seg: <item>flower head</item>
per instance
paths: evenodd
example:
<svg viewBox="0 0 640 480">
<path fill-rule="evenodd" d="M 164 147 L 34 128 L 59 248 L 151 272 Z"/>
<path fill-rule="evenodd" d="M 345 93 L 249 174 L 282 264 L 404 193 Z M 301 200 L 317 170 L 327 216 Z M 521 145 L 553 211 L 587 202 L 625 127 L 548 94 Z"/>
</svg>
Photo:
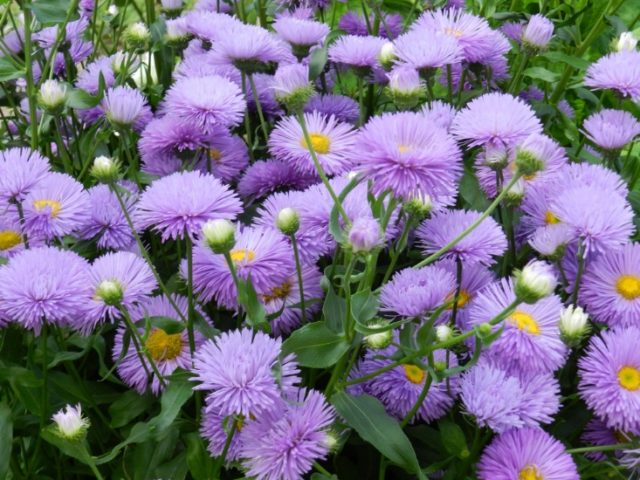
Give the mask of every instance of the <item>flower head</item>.
<svg viewBox="0 0 640 480">
<path fill-rule="evenodd" d="M 570 305 L 561 311 L 559 326 L 563 340 L 568 345 L 574 347 L 578 346 L 583 338 L 589 331 L 588 316 L 581 307 Z"/>
<path fill-rule="evenodd" d="M 265 161 L 258 161 L 247 168 L 238 183 L 238 192 L 244 198 L 254 199 L 263 197 L 271 193 L 281 190 L 301 190 L 317 182 L 315 173 L 303 175 L 291 168 L 287 162 L 279 160 L 267 160 Z"/>
<path fill-rule="evenodd" d="M 375 67 L 379 64 L 378 54 L 384 42 L 382 38 L 370 36 L 345 35 L 339 38 L 330 46 L 328 55 L 330 60 L 335 63 L 352 67 L 362 74 L 368 74 Z"/>
<path fill-rule="evenodd" d="M 630 51 L 625 50 L 611 53 L 599 59 L 588 68 L 585 77 L 585 85 L 597 89 L 611 89 L 623 96 L 634 98 L 640 97 L 640 52 L 636 50 Z"/>
<path fill-rule="evenodd" d="M 553 35 L 554 27 L 553 23 L 546 17 L 540 14 L 532 15 L 528 22 L 523 28 L 521 40 L 524 46 L 536 52 L 546 48 L 550 41 Z"/>
<path fill-rule="evenodd" d="M 595 144 L 602 149 L 616 151 L 621 149 L 626 145 L 634 140 L 640 133 L 640 123 L 631 113 L 621 110 L 605 109 L 591 115 L 584 121 L 583 126 L 587 137 Z"/>
<path fill-rule="evenodd" d="M 315 95 L 305 104 L 304 111 L 307 113 L 317 112 L 324 115 L 329 116 L 333 115 L 339 122 L 356 123 L 359 117 L 359 107 L 357 102 L 351 98 L 343 95 L 329 94 L 324 95 Z"/>
<path fill-rule="evenodd" d="M 454 37 L 430 30 L 412 30 L 396 38 L 395 51 L 398 58 L 398 62 L 408 65 L 422 73 L 430 72 L 437 68 L 456 63 L 462 60 L 462 51 L 458 42 Z"/>
<path fill-rule="evenodd" d="M 12 148 L 0 152 L 0 200 L 4 202 L 18 201 L 22 201 L 27 194 L 42 180 L 47 177 L 50 169 L 48 161 L 38 153 L 26 148 Z"/>
<path fill-rule="evenodd" d="M 383 286 L 380 297 L 381 310 L 394 313 L 406 317 L 418 317 L 424 315 L 445 303 L 448 297 L 455 289 L 455 276 L 443 268 L 435 266 L 428 266 L 418 269 L 408 268 L 395 273 L 391 280 Z"/>
<path fill-rule="evenodd" d="M 152 118 L 152 114 L 150 108 L 141 92 L 128 86 L 118 86 L 108 89 L 105 93 L 104 98 L 101 105 L 105 116 L 111 124 L 119 128 L 131 127 L 140 132 Z"/>
<path fill-rule="evenodd" d="M 349 245 L 354 253 L 368 253 L 374 249 L 382 246 L 384 241 L 380 225 L 376 219 L 364 217 L 355 219 L 349 231 L 348 237 Z"/>
<path fill-rule="evenodd" d="M 516 273 L 515 292 L 519 299 L 527 303 L 535 303 L 539 300 L 552 294 L 557 284 L 557 280 L 554 269 L 548 264 L 539 260 L 534 260 L 526 264 L 524 268 Z"/>
<path fill-rule="evenodd" d="M 56 433 L 64 439 L 74 441 L 84 437 L 90 425 L 89 420 L 83 416 L 81 406 L 80 404 L 75 406 L 67 405 L 52 416 L 52 419 L 56 427 Z"/>
</svg>

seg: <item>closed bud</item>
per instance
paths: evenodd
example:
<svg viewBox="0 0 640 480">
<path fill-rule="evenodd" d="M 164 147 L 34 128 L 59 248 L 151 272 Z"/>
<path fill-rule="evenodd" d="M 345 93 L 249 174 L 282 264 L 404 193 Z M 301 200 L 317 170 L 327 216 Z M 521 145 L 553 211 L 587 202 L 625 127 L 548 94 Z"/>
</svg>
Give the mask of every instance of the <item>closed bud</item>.
<svg viewBox="0 0 640 480">
<path fill-rule="evenodd" d="M 174 17 L 178 15 L 182 9 L 183 5 L 182 0 L 161 0 L 161 6 L 163 11 L 170 17 Z"/>
<path fill-rule="evenodd" d="M 569 305 L 561 311 L 559 325 L 562 340 L 570 347 L 575 347 L 579 346 L 583 338 L 589 331 L 588 316 L 581 307 L 577 306 Z"/>
<path fill-rule="evenodd" d="M 551 266 L 544 262 L 535 260 L 527 264 L 522 270 L 515 273 L 515 292 L 517 297 L 524 302 L 531 304 L 535 303 L 539 300 L 552 294 L 557 284 L 557 279 Z"/>
<path fill-rule="evenodd" d="M 104 156 L 100 156 L 95 158 L 93 165 L 90 170 L 90 174 L 99 181 L 105 183 L 111 183 L 118 179 L 119 175 L 119 163 L 111 158 Z"/>
<path fill-rule="evenodd" d="M 288 207 L 279 210 L 276 220 L 276 225 L 279 230 L 286 235 L 290 236 L 295 234 L 298 230 L 300 225 L 299 214 L 295 209 Z"/>
<path fill-rule="evenodd" d="M 453 330 L 450 326 L 446 325 L 440 325 L 436 327 L 436 337 L 439 342 L 444 342 L 452 338 L 453 336 Z"/>
<path fill-rule="evenodd" d="M 621 51 L 635 51 L 638 41 L 633 32 L 622 32 L 619 38 L 614 41 L 613 49 L 618 52 Z"/>
<path fill-rule="evenodd" d="M 125 30 L 124 34 L 124 38 L 126 43 L 130 48 L 137 49 L 145 49 L 149 42 L 151 38 L 150 32 L 145 24 L 141 22 L 136 22 L 131 25 Z"/>
<path fill-rule="evenodd" d="M 385 330 L 385 331 L 368 335 L 365 336 L 363 340 L 367 347 L 371 349 L 381 349 L 385 348 L 391 344 L 392 338 L 392 334 L 391 330 Z M 375 329 L 383 328 L 388 326 L 389 322 L 384 320 L 378 320 L 369 325 L 370 328 Z"/>
<path fill-rule="evenodd" d="M 103 280 L 97 287 L 95 292 L 95 296 L 101 300 L 106 304 L 111 306 L 115 306 L 119 305 L 123 298 L 124 293 L 122 286 L 118 281 L 114 280 Z"/>
<path fill-rule="evenodd" d="M 81 440 L 85 436 L 90 424 L 88 419 L 83 417 L 80 403 L 76 407 L 68 405 L 53 415 L 52 419 L 56 427 L 56 433 L 58 436 L 67 440 L 74 441 Z"/>
<path fill-rule="evenodd" d="M 333 430 L 325 431 L 325 435 L 324 443 L 329 451 L 329 453 L 333 453 L 337 451 L 340 445 L 340 438 L 338 434 Z"/>
<path fill-rule="evenodd" d="M 42 108 L 53 114 L 60 112 L 65 103 L 67 91 L 66 90 L 66 86 L 56 80 L 47 80 L 41 85 L 38 97 L 39 102 Z"/>
<path fill-rule="evenodd" d="M 113 4 L 108 7 L 107 12 L 110 16 L 115 17 L 118 13 L 118 9 L 116 5 L 114 4 Z"/>
<path fill-rule="evenodd" d="M 348 239 L 350 245 L 353 252 L 366 254 L 376 248 L 382 246 L 383 242 L 383 238 L 379 223 L 375 219 L 366 217 L 360 217 L 354 221 L 349 232 Z"/>
<path fill-rule="evenodd" d="M 394 45 L 392 42 L 387 42 L 382 45 L 380 50 L 378 58 L 380 63 L 385 70 L 390 70 L 393 64 L 397 57 L 396 57 Z"/>
<path fill-rule="evenodd" d="M 388 87 L 394 102 L 399 109 L 410 109 L 416 106 L 420 101 L 421 94 L 423 90 L 423 85 L 418 71 L 413 68 L 405 66 L 397 66 L 387 76 L 389 79 L 389 85 Z"/>
<path fill-rule="evenodd" d="M 524 27 L 521 38 L 524 48 L 531 53 L 537 53 L 546 49 L 553 35 L 554 30 L 554 26 L 552 22 L 541 14 L 537 14 L 532 16 L 526 26 Z"/>
<path fill-rule="evenodd" d="M 484 164 L 493 170 L 501 170 L 505 168 L 508 164 L 509 158 L 509 153 L 506 147 L 502 145 L 486 145 L 484 153 Z"/>
<path fill-rule="evenodd" d="M 521 177 L 515 184 L 510 187 L 506 194 L 505 199 L 505 203 L 509 206 L 514 207 L 520 205 L 524 196 L 525 192 L 525 182 Z"/>
<path fill-rule="evenodd" d="M 480 334 L 485 335 L 485 336 L 490 334 L 492 331 L 492 326 L 488 323 L 487 322 L 480 324 L 478 327 Z"/>
<path fill-rule="evenodd" d="M 404 205 L 403 207 L 406 212 L 413 217 L 419 220 L 426 218 L 431 212 L 433 208 L 432 198 L 427 194 L 417 193 L 412 196 Z"/>
<path fill-rule="evenodd" d="M 235 244 L 235 226 L 229 220 L 221 219 L 207 221 L 203 226 L 202 231 L 204 239 L 213 252 L 217 254 L 223 254 L 229 252 Z"/>
</svg>

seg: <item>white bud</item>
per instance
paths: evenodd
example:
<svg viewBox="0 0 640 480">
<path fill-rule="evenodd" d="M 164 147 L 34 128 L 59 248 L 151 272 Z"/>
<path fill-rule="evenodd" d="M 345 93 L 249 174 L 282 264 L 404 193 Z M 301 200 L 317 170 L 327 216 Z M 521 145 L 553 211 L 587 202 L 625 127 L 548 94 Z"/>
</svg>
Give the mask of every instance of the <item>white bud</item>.
<svg viewBox="0 0 640 480">
<path fill-rule="evenodd" d="M 419 192 L 412 195 L 410 199 L 405 203 L 404 208 L 409 214 L 420 220 L 426 218 L 431 212 L 433 208 L 433 203 L 432 199 L 430 195 L 426 193 Z"/>
<path fill-rule="evenodd" d="M 324 443 L 327 448 L 330 452 L 334 452 L 338 449 L 340 442 L 339 435 L 335 432 L 330 430 L 325 432 L 325 436 Z"/>
<path fill-rule="evenodd" d="M 150 31 L 144 23 L 140 22 L 135 22 L 128 27 L 125 33 L 130 39 L 140 41 L 147 41 L 150 37 Z"/>
<path fill-rule="evenodd" d="M 386 68 L 390 68 L 396 58 L 395 49 L 393 42 L 387 42 L 382 45 L 378 57 L 381 65 Z"/>
<path fill-rule="evenodd" d="M 615 51 L 631 51 L 635 50 L 637 45 L 638 41 L 633 32 L 624 32 L 620 34 L 620 36 L 615 42 L 613 47 Z"/>
<path fill-rule="evenodd" d="M 228 253 L 235 244 L 235 226 L 229 220 L 221 219 L 207 221 L 203 226 L 202 231 L 204 238 L 209 246 L 216 254 Z"/>
<path fill-rule="evenodd" d="M 551 266 L 545 262 L 534 260 L 529 263 L 520 271 L 515 274 L 516 279 L 515 284 L 515 292 L 519 299 L 526 303 L 532 304 L 543 298 L 552 294 L 556 287 L 557 283 L 557 278 Z"/>
<path fill-rule="evenodd" d="M 99 156 L 94 159 L 94 162 L 90 172 L 93 177 L 102 182 L 107 183 L 115 181 L 119 175 L 119 163 L 111 158 L 104 156 Z"/>
<path fill-rule="evenodd" d="M 588 316 L 581 307 L 577 306 L 569 305 L 561 311 L 559 325 L 562 338 L 568 345 L 574 347 L 578 345 L 585 334 L 589 332 Z"/>
<path fill-rule="evenodd" d="M 499 145 L 485 145 L 484 159 L 484 163 L 491 168 L 496 170 L 500 170 L 507 166 L 508 163 L 509 153 L 506 147 Z"/>
<path fill-rule="evenodd" d="M 438 325 L 436 328 L 436 337 L 439 342 L 444 342 L 452 338 L 453 336 L 453 330 L 450 326 L 446 325 Z"/>
<path fill-rule="evenodd" d="M 277 216 L 276 221 L 276 225 L 279 230 L 286 235 L 291 235 L 295 234 L 298 230 L 300 225 L 299 214 L 294 208 L 287 207 L 280 210 Z"/>
<path fill-rule="evenodd" d="M 57 428 L 56 432 L 59 436 L 68 440 L 77 440 L 84 436 L 90 424 L 88 419 L 82 416 L 81 406 L 79 403 L 76 407 L 68 405 L 53 415 L 52 419 Z"/>
<path fill-rule="evenodd" d="M 95 293 L 96 297 L 102 300 L 105 304 L 113 306 L 118 305 L 122 301 L 124 293 L 122 285 L 116 280 L 103 280 L 97 287 Z"/>
<path fill-rule="evenodd" d="M 392 339 L 392 330 L 385 330 L 385 331 L 364 336 L 363 342 L 371 349 L 382 349 L 387 347 L 391 343 Z M 386 326 L 390 323 L 384 320 L 380 320 L 368 326 L 373 329 L 378 329 Z"/>
<path fill-rule="evenodd" d="M 56 110 L 64 104 L 66 97 L 66 86 L 56 80 L 47 80 L 40 86 L 39 98 L 41 105 L 48 110 Z"/>
<path fill-rule="evenodd" d="M 519 178 L 509 189 L 506 195 L 505 201 L 512 205 L 518 205 L 522 200 L 524 196 L 525 192 L 525 182 L 523 178 Z"/>
<path fill-rule="evenodd" d="M 107 10 L 107 13 L 112 16 L 116 16 L 118 13 L 118 9 L 116 5 L 114 4 L 113 4 L 109 6 Z"/>
</svg>

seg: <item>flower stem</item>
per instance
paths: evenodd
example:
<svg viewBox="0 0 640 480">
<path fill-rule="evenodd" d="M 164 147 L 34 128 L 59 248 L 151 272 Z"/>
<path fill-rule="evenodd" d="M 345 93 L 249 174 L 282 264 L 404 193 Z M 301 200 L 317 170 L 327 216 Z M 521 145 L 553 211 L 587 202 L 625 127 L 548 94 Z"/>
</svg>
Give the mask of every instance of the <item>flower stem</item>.
<svg viewBox="0 0 640 480">
<path fill-rule="evenodd" d="M 260 119 L 261 127 L 266 143 L 269 139 L 269 134 L 266 121 L 264 116 L 259 97 L 257 89 L 255 85 L 254 79 L 252 74 L 247 74 L 248 79 L 254 100 L 259 119 Z"/>
<path fill-rule="evenodd" d="M 234 417 L 230 417 L 232 421 L 232 424 L 226 438 L 222 453 L 216 462 L 213 471 L 212 479 L 213 477 L 215 479 L 220 478 L 219 473 L 225 461 L 234 435 L 237 429 L 237 421 Z"/>
<path fill-rule="evenodd" d="M 405 416 L 402 420 L 400 424 L 401 427 L 405 427 L 414 417 L 419 409 L 422 405 L 427 395 L 431 385 L 432 381 L 432 375 L 427 371 L 424 385 L 416 401 L 409 412 Z M 431 354 L 429 360 L 429 365 L 432 366 L 433 364 L 433 357 Z"/>
<path fill-rule="evenodd" d="M 306 323 L 306 316 L 305 301 L 303 284 L 302 269 L 300 259 L 299 251 L 296 238 L 293 233 L 290 237 L 293 250 L 296 267 L 296 271 L 299 289 L 300 295 L 301 320 L 303 324 Z"/>
<path fill-rule="evenodd" d="M 30 6 L 23 4 L 22 9 L 24 17 L 24 45 L 25 67 L 25 72 L 27 91 L 27 96 L 29 107 L 30 128 L 31 138 L 31 149 L 36 150 L 38 146 L 37 116 L 36 113 L 36 94 L 34 84 L 32 57 L 32 34 L 31 30 L 32 16 Z"/>
<path fill-rule="evenodd" d="M 578 302 L 580 282 L 584 271 L 584 246 L 582 241 L 579 241 L 578 246 L 577 254 L 578 266 L 573 290 L 572 295 L 571 303 L 575 306 L 577 306 Z"/>
<path fill-rule="evenodd" d="M 194 320 L 195 315 L 194 306 L 193 283 L 193 243 L 190 236 L 186 234 L 187 275 L 187 293 L 188 299 L 187 322 L 187 328 L 190 351 L 192 362 L 195 351 Z"/>
<path fill-rule="evenodd" d="M 632 448 L 636 446 L 632 443 L 620 443 L 611 445 L 583 447 L 571 449 L 567 449 L 566 452 L 570 454 L 574 454 L 594 452 L 602 452 L 620 450 Z"/>
</svg>

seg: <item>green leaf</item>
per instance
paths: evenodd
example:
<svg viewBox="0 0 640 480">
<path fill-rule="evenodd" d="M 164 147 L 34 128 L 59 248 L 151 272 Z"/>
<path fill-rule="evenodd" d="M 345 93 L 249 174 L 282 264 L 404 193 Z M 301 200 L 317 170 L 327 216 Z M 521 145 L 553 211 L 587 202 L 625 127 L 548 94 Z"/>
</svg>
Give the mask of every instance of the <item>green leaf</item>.
<svg viewBox="0 0 640 480">
<path fill-rule="evenodd" d="M 590 65 L 589 61 L 582 58 L 569 55 L 562 52 L 556 51 L 549 51 L 543 54 L 544 57 L 554 62 L 560 62 L 565 63 L 577 69 L 584 70 Z"/>
<path fill-rule="evenodd" d="M 295 331 L 283 344 L 283 353 L 294 353 L 299 364 L 306 367 L 319 368 L 326 368 L 335 364 L 349 349 L 349 344 L 344 337 L 329 330 L 324 322 L 310 323 Z"/>
<path fill-rule="evenodd" d="M 412 473 L 421 474 L 417 458 L 411 443 L 396 420 L 389 416 L 380 402 L 375 398 L 369 395 L 353 396 L 342 391 L 334 394 L 331 400 L 339 414 L 346 420 L 347 424 L 355 429 L 362 439 L 370 443 L 388 459 Z"/>
<path fill-rule="evenodd" d="M 340 216 L 337 205 L 334 204 L 330 215 L 329 230 L 338 243 L 344 243 L 347 241 L 347 237 L 340 224 Z M 354 177 L 337 196 L 340 202 L 343 203 L 349 193 L 358 185 L 359 181 L 358 177 Z"/>
<path fill-rule="evenodd" d="M 6 478 L 8 473 L 12 447 L 13 433 L 13 426 L 11 414 L 11 410 L 7 404 L 3 402 L 4 403 L 0 403 L 0 478 Z"/>
<path fill-rule="evenodd" d="M 470 453 L 468 449 L 465 435 L 460 427 L 449 419 L 441 419 L 438 423 L 441 434 L 441 438 L 444 446 L 447 452 L 462 459 L 468 457 Z"/>
<path fill-rule="evenodd" d="M 0 60 L 0 81 L 4 82 L 18 78 L 23 78 L 26 74 L 24 68 L 17 65 L 11 58 L 7 57 L 2 57 Z"/>
<path fill-rule="evenodd" d="M 31 7 L 34 15 L 39 22 L 43 24 L 53 24 L 62 23 L 66 20 L 68 9 L 70 8 L 71 0 L 37 0 L 32 2 Z"/>
<path fill-rule="evenodd" d="M 256 292 L 250 277 L 245 281 L 239 280 L 241 290 L 238 296 L 238 300 L 241 305 L 244 306 L 246 313 L 246 321 L 250 326 L 260 328 L 266 330 L 271 329 L 266 319 L 266 313 L 262 304 L 259 300 Z"/>
<path fill-rule="evenodd" d="M 183 438 L 186 444 L 186 460 L 190 473 L 195 480 L 209 480 L 214 467 L 214 461 L 207 451 L 202 437 L 198 433 L 194 432 L 185 435 Z"/>
<path fill-rule="evenodd" d="M 129 445 L 143 442 L 149 439 L 151 435 L 150 423 L 140 422 L 135 424 L 131 430 L 128 437 L 120 443 L 115 446 L 110 452 L 97 458 L 95 462 L 98 465 L 111 462 L 115 458 L 116 458 L 120 451 Z"/>
<path fill-rule="evenodd" d="M 369 289 L 365 291 L 361 291 L 355 294 L 351 298 L 351 313 L 356 322 L 363 324 L 374 318 L 378 311 L 379 307 L 379 300 L 377 295 L 373 294 Z"/>
<path fill-rule="evenodd" d="M 169 383 L 161 398 L 161 410 L 160 414 L 152 419 L 149 423 L 151 427 L 156 429 L 160 436 L 166 428 L 168 428 L 178 415 L 182 406 L 189 400 L 193 394 L 193 387 L 192 383 L 188 381 L 186 372 L 182 372 L 177 377 L 174 373 Z"/>
<path fill-rule="evenodd" d="M 524 75 L 530 78 L 537 79 L 550 83 L 557 82 L 559 78 L 559 74 L 542 67 L 532 67 L 524 70 Z"/>
<path fill-rule="evenodd" d="M 141 395 L 134 391 L 130 390 L 122 394 L 119 399 L 110 405 L 109 410 L 111 418 L 111 425 L 115 428 L 119 428 L 128 424 L 134 419 L 149 409 L 155 401 L 155 398 L 150 395 Z"/>
<path fill-rule="evenodd" d="M 173 334 L 177 334 L 183 331 L 186 326 L 184 322 L 169 317 L 159 316 L 148 317 L 151 325 L 164 331 L 169 335 Z"/>
<path fill-rule="evenodd" d="M 343 333 L 344 329 L 344 321 L 346 314 L 346 303 L 344 298 L 338 296 L 335 292 L 332 286 L 329 286 L 323 306 L 323 314 L 327 328 L 337 334 Z"/>
<path fill-rule="evenodd" d="M 61 437 L 56 433 L 57 426 L 52 424 L 44 428 L 40 433 L 42 438 L 49 443 L 57 447 L 63 453 L 87 465 L 92 463 L 91 457 L 88 451 L 86 439 L 74 440 L 69 440 Z"/>
<path fill-rule="evenodd" d="M 87 109 L 92 108 L 98 105 L 101 100 L 100 96 L 94 96 L 85 91 L 81 89 L 75 88 L 68 88 L 67 91 L 65 104 L 69 107 L 75 109 Z"/>
<path fill-rule="evenodd" d="M 326 45 L 325 47 L 315 49 L 311 54 L 309 64 L 309 80 L 313 81 L 318 78 L 323 71 L 327 62 L 328 54 Z"/>
<path fill-rule="evenodd" d="M 485 195 L 481 189 L 478 181 L 473 172 L 470 168 L 466 168 L 461 179 L 459 191 L 466 204 L 473 209 L 479 211 L 483 211 L 488 207 L 489 203 L 487 200 Z"/>
</svg>

